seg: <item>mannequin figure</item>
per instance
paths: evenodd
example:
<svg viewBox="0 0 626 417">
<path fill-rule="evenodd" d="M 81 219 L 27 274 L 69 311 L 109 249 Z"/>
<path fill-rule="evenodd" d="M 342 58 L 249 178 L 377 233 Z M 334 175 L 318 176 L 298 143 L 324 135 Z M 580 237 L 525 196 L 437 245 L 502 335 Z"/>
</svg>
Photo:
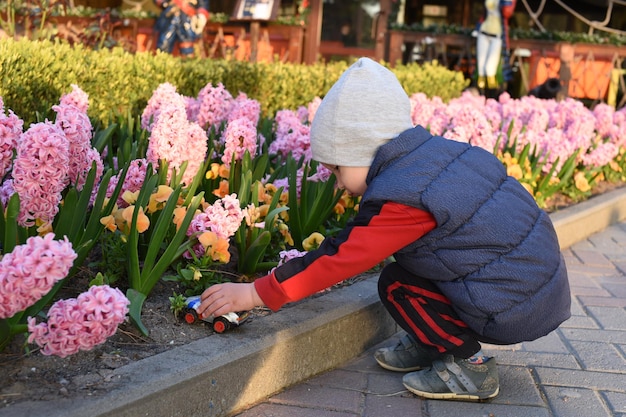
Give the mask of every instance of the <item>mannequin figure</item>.
<svg viewBox="0 0 626 417">
<path fill-rule="evenodd" d="M 512 16 L 515 5 L 515 0 L 486 0 L 485 3 L 486 14 L 484 20 L 479 24 L 478 28 L 476 49 L 477 59 L 477 69 L 478 75 L 477 86 L 482 93 L 486 90 L 497 90 L 499 86 L 496 78 L 496 74 L 502 57 L 505 57 L 504 67 L 508 68 L 508 31 L 508 20 Z M 510 81 L 510 70 L 503 71 L 505 81 Z"/>
<path fill-rule="evenodd" d="M 189 56 L 193 54 L 194 50 L 193 45 L 196 40 L 200 38 L 209 16 L 209 0 L 154 0 L 155 4 L 163 9 L 155 24 L 156 31 L 158 32 L 157 48 L 162 51 L 172 53 L 175 43 L 178 43 L 181 56 Z"/>
</svg>

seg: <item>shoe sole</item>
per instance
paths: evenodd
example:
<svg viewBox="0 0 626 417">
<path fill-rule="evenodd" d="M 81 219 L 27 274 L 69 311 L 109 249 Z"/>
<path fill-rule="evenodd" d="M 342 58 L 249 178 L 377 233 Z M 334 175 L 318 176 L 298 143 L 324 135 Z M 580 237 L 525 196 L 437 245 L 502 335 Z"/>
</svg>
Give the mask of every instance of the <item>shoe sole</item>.
<svg viewBox="0 0 626 417">
<path fill-rule="evenodd" d="M 378 364 L 384 369 L 396 372 L 404 372 L 404 373 L 421 370 L 424 367 L 418 366 L 413 367 L 401 368 L 395 367 L 380 361 L 378 358 L 375 358 Z"/>
<path fill-rule="evenodd" d="M 411 392 L 418 396 L 430 399 L 455 400 L 485 401 L 495 397 L 499 394 L 499 386 L 495 391 L 491 393 L 477 394 L 471 394 L 445 393 L 438 393 L 426 392 L 418 390 L 403 384 L 406 389 Z"/>
</svg>

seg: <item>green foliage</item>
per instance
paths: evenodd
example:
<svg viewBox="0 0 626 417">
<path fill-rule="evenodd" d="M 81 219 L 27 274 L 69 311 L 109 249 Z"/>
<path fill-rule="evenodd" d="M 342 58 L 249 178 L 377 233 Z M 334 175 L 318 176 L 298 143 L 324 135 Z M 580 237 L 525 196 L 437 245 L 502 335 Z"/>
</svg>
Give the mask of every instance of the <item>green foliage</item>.
<svg viewBox="0 0 626 417">
<path fill-rule="evenodd" d="M 196 180 L 186 189 L 187 195 L 187 212 L 178 230 L 174 230 L 175 226 L 172 221 L 174 211 L 183 192 L 182 185 L 176 185 L 162 210 L 156 213 L 151 221 L 151 226 L 148 234 L 140 234 L 138 228 L 139 211 L 146 211 L 150 196 L 158 186 L 159 180 L 159 173 L 153 173 L 149 166 L 134 208 L 128 236 L 128 267 L 130 287 L 126 295 L 131 302 L 129 315 L 133 322 L 141 332 L 147 335 L 148 331 L 141 321 L 141 312 L 143 303 L 158 281 L 172 264 L 192 245 L 192 241 L 187 240 L 186 232 L 196 210 L 202 201 L 203 193 L 194 194 L 200 179 L 205 170 L 199 170 Z"/>
<path fill-rule="evenodd" d="M 285 63 L 253 63 L 237 61 L 196 59 L 181 59 L 166 53 L 143 53 L 131 54 L 120 48 L 92 50 L 79 45 L 71 46 L 62 42 L 1 39 L 0 44 L 0 94 L 6 107 L 12 110 L 28 124 L 49 117 L 52 105 L 57 103 L 62 94 L 71 91 L 71 85 L 76 84 L 90 96 L 89 116 L 104 126 L 130 114 L 139 117 L 155 89 L 161 84 L 167 82 L 175 86 L 181 94 L 195 98 L 199 91 L 209 83 L 216 85 L 221 82 L 232 95 L 242 92 L 261 103 L 263 116 L 272 117 L 280 109 L 294 109 L 307 104 L 315 97 L 323 97 L 347 67 L 347 62 L 320 63 L 305 65 Z M 433 64 L 423 65 L 412 64 L 393 68 L 408 94 L 422 92 L 429 96 L 438 96 L 445 99 L 459 96 L 466 84 L 461 74 Z"/>
<path fill-rule="evenodd" d="M 180 262 L 177 266 L 176 271 L 176 275 L 165 275 L 163 278 L 164 281 L 172 281 L 180 283 L 185 289 L 185 296 L 199 295 L 211 285 L 224 282 L 229 280 L 224 278 L 227 273 L 223 270 L 218 268 L 209 257 L 197 258 L 192 250 L 190 252 L 194 259 L 191 263 L 185 262 Z"/>
<path fill-rule="evenodd" d="M 289 181 L 289 205 L 290 209 L 288 223 L 290 231 L 294 241 L 294 245 L 298 250 L 303 250 L 302 241 L 314 232 L 320 232 L 332 214 L 333 209 L 341 197 L 341 193 L 335 191 L 335 178 L 333 174 L 326 183 L 306 180 L 315 170 L 317 162 L 302 165 L 303 172 L 299 198 L 295 190 L 297 190 L 298 164 L 290 155 L 286 163 L 287 174 Z"/>
<path fill-rule="evenodd" d="M 170 309 L 173 313 L 177 317 L 183 310 L 186 306 L 186 298 L 183 294 L 178 294 L 174 292 L 173 296 L 169 297 L 170 305 Z"/>
<path fill-rule="evenodd" d="M 409 94 L 417 92 L 421 92 L 430 97 L 437 96 L 445 102 L 460 96 L 463 90 L 469 86 L 470 80 L 465 80 L 464 75 L 460 72 L 449 70 L 435 62 L 420 65 L 415 63 L 395 67 L 394 71 L 398 79 L 405 90 Z"/>
<path fill-rule="evenodd" d="M 119 231 L 112 233 L 103 233 L 100 238 L 98 248 L 98 256 L 97 260 L 89 264 L 89 267 L 101 272 L 106 278 L 106 284 L 113 284 L 128 276 L 127 267 L 127 251 L 126 240 Z"/>
<path fill-rule="evenodd" d="M 254 225 L 248 226 L 244 220 L 235 235 L 234 239 L 238 252 L 238 265 L 237 270 L 248 277 L 258 272 L 264 272 L 275 266 L 277 262 L 267 261 L 268 252 L 272 241 L 272 235 L 277 234 L 277 215 L 289 208 L 284 206 L 280 207 L 279 202 L 282 190 L 283 189 L 279 189 L 272 199 L 269 205 L 263 228 L 259 228 Z M 258 207 L 260 201 L 258 192 L 262 177 L 269 171 L 269 159 L 266 153 L 253 160 L 247 151 L 241 161 L 233 161 L 229 183 L 233 187 L 230 192 L 236 192 L 241 206 L 246 208 L 251 204 Z"/>
<path fill-rule="evenodd" d="M 57 282 L 49 292 L 35 303 L 26 309 L 7 319 L 0 319 L 0 351 L 8 344 L 14 335 L 26 331 L 26 318 L 35 316 L 45 308 L 52 300 L 68 279 L 72 277 L 82 265 L 101 235 L 103 229 L 99 219 L 111 213 L 115 200 L 119 194 L 121 187 L 121 182 L 115 189 L 109 204 L 104 204 L 106 191 L 112 174 L 111 169 L 105 174 L 99 184 L 96 184 L 96 171 L 95 163 L 89 172 L 84 185 L 80 191 L 72 186 L 65 191 L 64 203 L 59 207 L 59 212 L 53 223 L 53 228 L 57 239 L 68 238 L 77 256 L 68 276 Z M 20 204 L 18 195 L 16 192 L 10 199 L 0 221 L 0 236 L 3 253 L 11 252 L 16 245 L 24 244 L 29 236 L 33 236 L 37 233 L 36 226 L 28 227 L 20 226 L 17 222 Z M 96 197 L 93 206 L 89 206 L 93 190 L 97 190 Z"/>
<path fill-rule="evenodd" d="M 545 170 L 548 155 L 538 150 L 529 143 L 520 149 L 516 138 L 503 147 L 500 158 L 508 169 L 512 166 L 518 167 L 519 176 L 515 176 L 531 193 L 540 207 L 545 207 L 549 199 L 560 192 L 574 199 L 579 200 L 590 195 L 585 191 L 579 190 L 572 179 L 577 167 L 576 162 L 578 158 L 579 151 L 573 153 L 560 166 L 558 157 L 551 165 L 549 170 Z M 512 128 L 511 124 L 509 134 Z"/>
</svg>

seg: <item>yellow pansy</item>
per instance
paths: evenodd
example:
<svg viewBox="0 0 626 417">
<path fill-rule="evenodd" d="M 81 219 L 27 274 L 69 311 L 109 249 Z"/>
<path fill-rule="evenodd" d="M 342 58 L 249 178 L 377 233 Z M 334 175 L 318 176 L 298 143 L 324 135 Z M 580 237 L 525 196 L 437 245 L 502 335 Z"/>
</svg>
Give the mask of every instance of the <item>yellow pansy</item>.
<svg viewBox="0 0 626 417">
<path fill-rule="evenodd" d="M 132 192 L 127 190 L 122 194 L 122 198 L 127 204 L 132 205 L 136 202 L 140 191 Z"/>
<path fill-rule="evenodd" d="M 218 261 L 222 263 L 228 263 L 230 259 L 229 247 L 229 243 L 227 239 L 222 239 L 218 238 L 214 232 L 209 231 L 202 233 L 199 237 L 198 235 L 198 240 L 205 249 L 206 256 L 210 256 L 213 261 Z"/>
<path fill-rule="evenodd" d="M 219 188 L 213 191 L 214 195 L 220 198 L 222 198 L 229 194 L 229 182 L 226 180 L 222 180 L 221 182 L 220 180 Z"/>
<path fill-rule="evenodd" d="M 219 170 L 220 164 L 218 163 L 212 163 L 209 170 L 206 172 L 205 177 L 207 179 L 214 179 L 218 178 L 219 174 Z"/>
<path fill-rule="evenodd" d="M 155 193 L 151 194 L 149 202 L 147 209 L 148 213 L 152 213 L 158 211 L 156 210 L 162 209 L 165 204 L 169 198 L 173 191 L 173 189 L 166 185 L 159 185 Z"/>
<path fill-rule="evenodd" d="M 230 169 L 225 164 L 221 164 L 219 167 L 219 169 L 218 173 L 221 178 L 229 178 L 230 174 Z"/>
<path fill-rule="evenodd" d="M 325 238 L 321 233 L 317 232 L 313 232 L 310 236 L 305 239 L 302 243 L 304 250 L 309 251 L 317 249 Z"/>
<path fill-rule="evenodd" d="M 183 206 L 179 206 L 174 209 L 173 214 L 173 221 L 176 226 L 176 227 L 177 232 L 180 228 L 185 216 L 187 212 L 187 208 Z"/>
<path fill-rule="evenodd" d="M 43 222 L 42 220 L 38 219 L 34 222 L 38 225 L 37 232 L 39 236 L 44 236 L 49 233 L 53 232 L 53 230 L 52 223 L 48 222 Z"/>
<path fill-rule="evenodd" d="M 143 233 L 145 231 L 149 228 L 150 222 L 149 218 L 144 214 L 143 210 L 140 206 L 139 211 L 137 218 L 137 222 L 136 226 L 139 233 Z M 122 216 L 126 223 L 130 226 L 132 222 L 133 214 L 135 206 L 129 206 L 122 211 Z"/>
<path fill-rule="evenodd" d="M 523 176 L 523 172 L 521 166 L 518 164 L 512 164 L 514 165 L 509 165 L 507 168 L 507 175 L 508 175 L 518 180 L 522 178 Z"/>
<path fill-rule="evenodd" d="M 198 240 L 202 246 L 206 249 L 207 249 L 212 246 L 216 243 L 218 239 L 217 235 L 214 232 L 210 231 L 206 231 L 208 232 L 204 232 L 198 236 Z"/>
<path fill-rule="evenodd" d="M 114 232 L 117 230 L 117 226 L 113 215 L 109 215 L 100 219 L 100 223 L 107 229 L 112 232 Z"/>
<path fill-rule="evenodd" d="M 289 231 L 289 228 L 287 224 L 281 222 L 281 223 L 278 224 L 278 229 L 279 233 L 283 236 L 284 241 L 291 246 L 294 246 L 294 242 L 292 237 Z"/>
<path fill-rule="evenodd" d="M 574 179 L 576 188 L 582 192 L 586 192 L 590 190 L 591 188 L 586 177 L 585 178 L 584 172 L 580 171 L 579 172 L 575 174 Z"/>
<path fill-rule="evenodd" d="M 195 281 L 199 281 L 202 277 L 202 272 L 200 270 L 193 268 L 192 268 L 194 272 L 193 275 L 193 280 Z"/>
<path fill-rule="evenodd" d="M 211 249 L 208 253 L 213 261 L 217 261 L 223 263 L 228 263 L 230 260 L 229 243 L 227 239 L 218 239 L 215 245 L 213 245 Z"/>
</svg>

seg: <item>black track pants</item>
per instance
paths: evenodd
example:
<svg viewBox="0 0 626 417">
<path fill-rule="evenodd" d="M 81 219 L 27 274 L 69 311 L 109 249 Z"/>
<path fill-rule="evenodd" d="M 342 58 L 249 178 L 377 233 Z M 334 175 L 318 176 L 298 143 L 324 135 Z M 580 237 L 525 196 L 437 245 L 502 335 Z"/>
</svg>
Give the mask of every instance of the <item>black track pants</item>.
<svg viewBox="0 0 626 417">
<path fill-rule="evenodd" d="M 450 302 L 430 280 L 415 275 L 407 271 L 396 263 L 391 263 L 384 268 L 380 276 L 378 286 L 381 301 L 394 319 L 405 331 L 411 335 L 422 345 L 436 354 L 451 354 L 458 357 L 467 358 L 482 349 L 479 341 L 480 337 L 465 324 L 451 306 Z M 489 340 L 482 340 L 489 342 L 494 342 Z"/>
</svg>

